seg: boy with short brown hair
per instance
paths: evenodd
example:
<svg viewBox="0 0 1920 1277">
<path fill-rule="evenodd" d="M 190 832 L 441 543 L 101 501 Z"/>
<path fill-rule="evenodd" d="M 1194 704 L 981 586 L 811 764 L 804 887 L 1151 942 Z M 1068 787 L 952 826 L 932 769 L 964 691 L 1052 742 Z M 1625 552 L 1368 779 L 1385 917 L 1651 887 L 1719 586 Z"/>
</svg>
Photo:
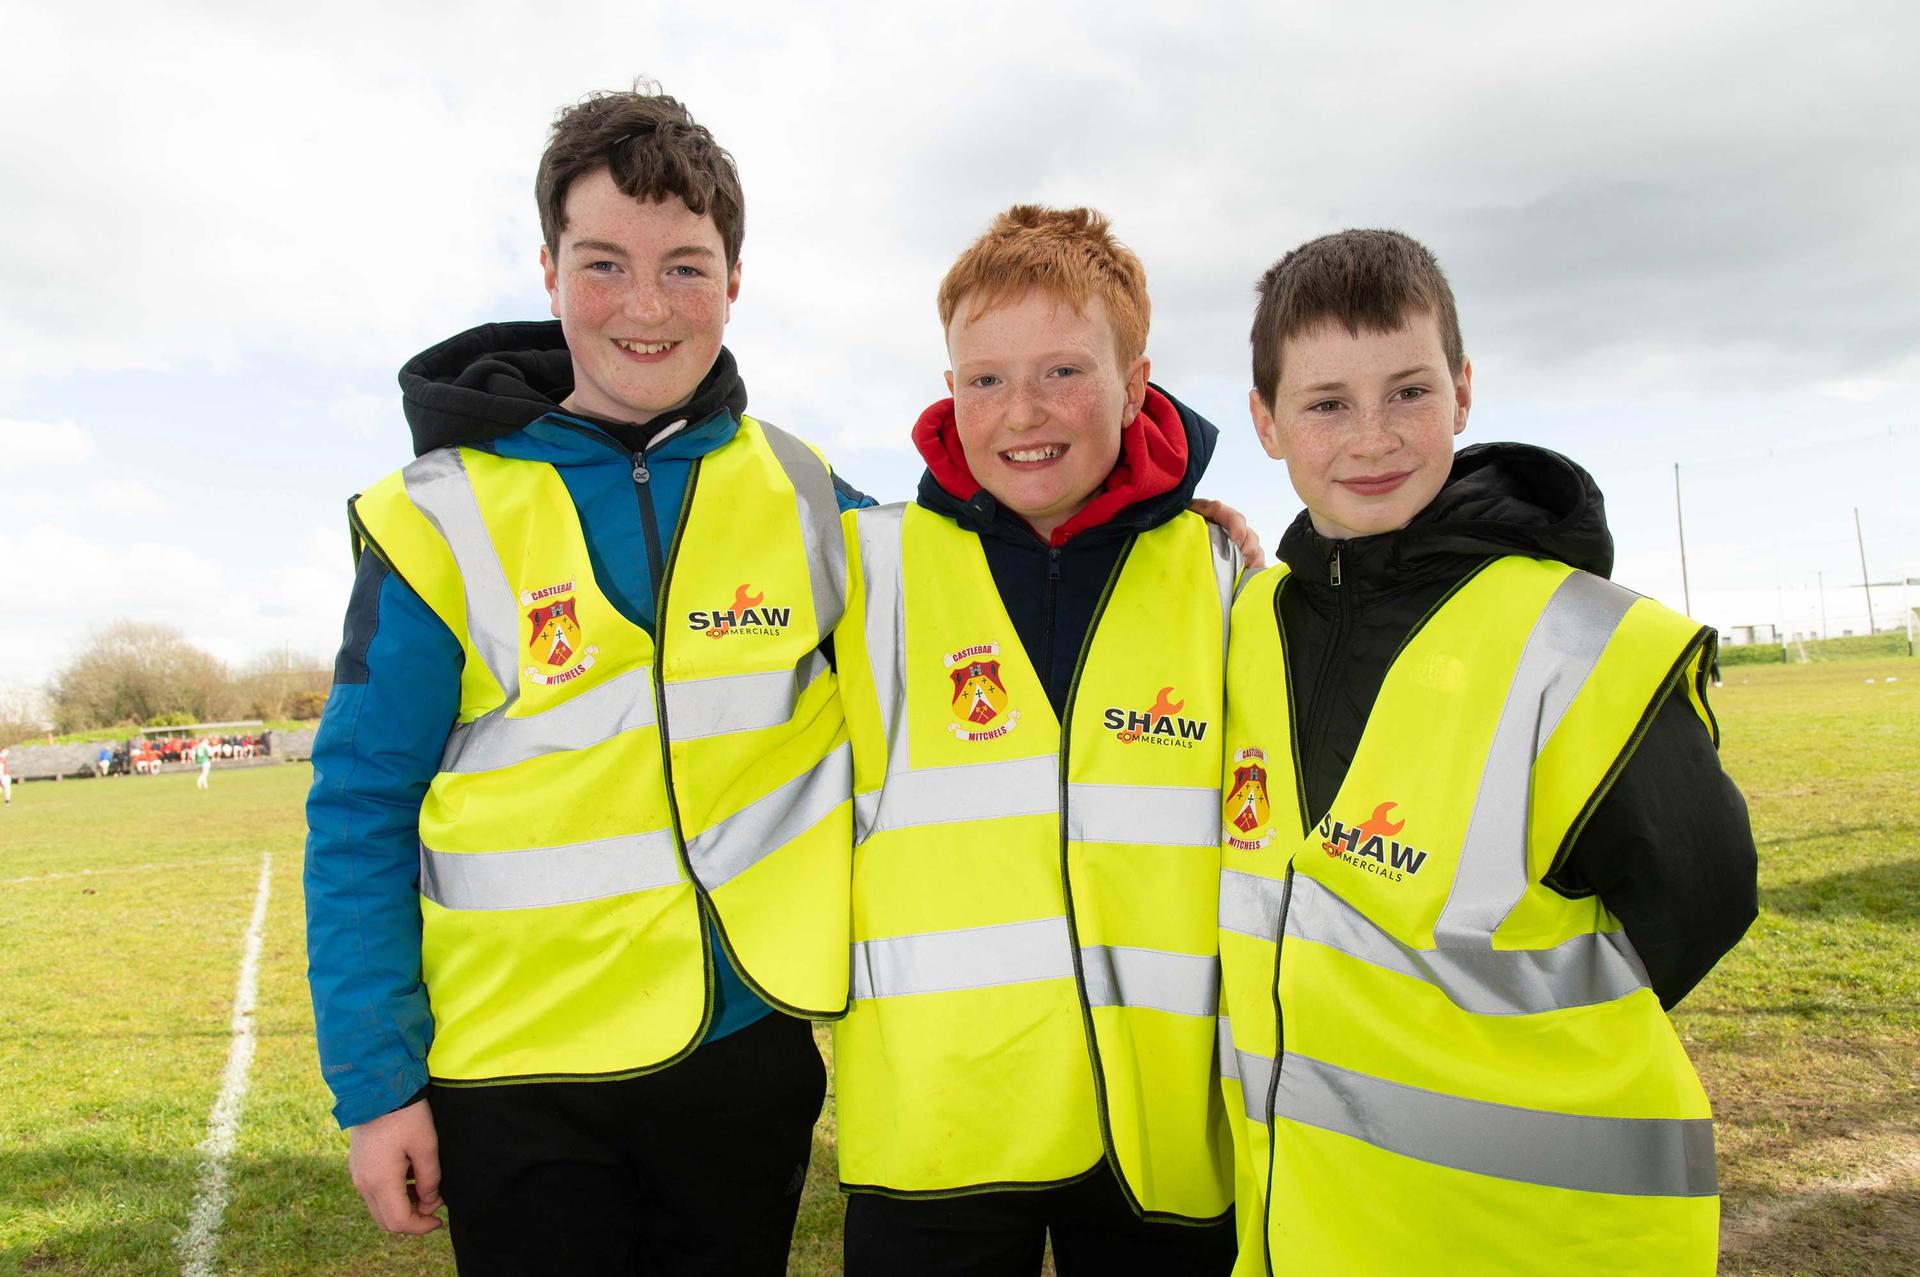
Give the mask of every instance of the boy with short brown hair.
<svg viewBox="0 0 1920 1277">
<path fill-rule="evenodd" d="M 597 94 L 561 112 L 538 170 L 542 271 L 555 323 L 483 324 L 410 360 L 400 377 L 418 459 L 350 503 L 360 558 L 334 684 L 315 743 L 305 880 L 312 993 L 323 1069 L 350 1137 L 349 1169 L 376 1222 L 396 1233 L 434 1230 L 444 1194 L 462 1272 L 783 1273 L 825 1079 L 806 1019 L 845 1010 L 850 761 L 825 641 L 843 605 L 840 512 L 861 502 L 805 443 L 746 413 L 747 390 L 722 336 L 739 289 L 743 201 L 732 159 L 673 97 L 641 92 Z"/>
<path fill-rule="evenodd" d="M 1709 1104 L 1665 1014 L 1740 937 L 1755 914 L 1755 854 L 1742 796 L 1720 769 L 1705 690 L 1716 634 L 1606 580 L 1613 554 L 1598 490 L 1580 467 L 1550 451 L 1511 443 L 1452 450 L 1472 404 L 1472 377 L 1447 281 L 1428 250 L 1397 232 L 1352 230 L 1314 240 L 1289 253 L 1260 280 L 1250 407 L 1263 448 L 1282 461 L 1307 509 L 1281 539 L 1280 565 L 1247 581 L 1233 609 L 1219 936 L 1230 1030 L 1222 1035 L 1227 1095 L 1235 1111 L 1242 1272 L 1416 1272 L 1444 1252 L 1457 1267 L 1497 1273 L 1711 1273 L 1718 1241 Z"/>
<path fill-rule="evenodd" d="M 1229 542 L 1185 507 L 1215 445 L 1215 428 L 1148 382 L 1145 271 L 1095 211 L 1011 207 L 951 268 L 939 292 L 952 396 L 925 410 L 912 432 L 928 467 L 916 502 L 847 515 L 852 600 L 835 639 L 856 766 L 852 1007 L 835 1031 L 836 1101 L 848 1274 L 1038 1274 L 1049 1235 L 1060 1272 L 1221 1274 L 1232 1262 L 1230 1146 L 1215 1076 L 1217 811 L 1224 623 L 1238 561 Z"/>
</svg>

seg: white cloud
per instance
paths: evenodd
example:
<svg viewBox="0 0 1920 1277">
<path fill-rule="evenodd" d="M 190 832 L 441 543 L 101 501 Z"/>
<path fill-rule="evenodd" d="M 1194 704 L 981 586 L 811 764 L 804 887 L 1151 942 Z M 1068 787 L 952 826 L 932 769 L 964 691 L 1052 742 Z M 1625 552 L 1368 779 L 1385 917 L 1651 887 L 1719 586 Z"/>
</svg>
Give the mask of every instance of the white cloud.
<svg viewBox="0 0 1920 1277">
<path fill-rule="evenodd" d="M 91 458 L 96 450 L 94 439 L 85 428 L 69 420 L 47 422 L 0 418 L 0 471 L 33 465 L 78 463 Z"/>
<path fill-rule="evenodd" d="M 329 419 L 348 428 L 358 437 L 366 439 L 383 439 L 392 436 L 398 427 L 399 405 L 395 394 L 378 395 L 365 391 L 342 389 L 326 404 L 326 412 Z"/>
<path fill-rule="evenodd" d="M 90 507 L 99 512 L 124 517 L 156 516 L 168 513 L 170 505 L 156 492 L 142 481 L 127 479 L 109 479 L 89 485 L 87 497 Z M 190 518 L 194 516 L 182 514 L 178 517 Z"/>
<path fill-rule="evenodd" d="M 12 490 L 0 489 L 9 516 L 15 523 L 32 519 L 60 520 L 63 524 L 100 526 L 128 519 L 147 519 L 169 514 L 172 508 L 164 498 L 144 482 L 128 479 L 109 479 L 91 483 L 78 490 L 38 485 Z"/>
<path fill-rule="evenodd" d="M 1146 257 L 1156 290 L 1156 358 L 1169 369 L 1241 363 L 1253 277 L 1304 236 L 1343 224 L 1396 223 L 1433 241 L 1471 307 L 1469 337 L 1544 377 L 1633 375 L 1666 388 L 1760 375 L 1866 378 L 1913 346 L 1920 318 L 1913 202 L 1915 89 L 1901 62 L 1912 11 L 1867 5 L 1834 15 L 1784 3 L 1618 4 L 1595 9 L 1316 4 L 1177 13 L 1143 5 L 842 6 L 835 21 L 753 0 L 713 11 L 629 0 L 571 6 L 564 32 L 533 5 L 475 0 L 452 30 L 437 13 L 350 2 L 316 11 L 218 3 L 34 9 L 9 16 L 10 43 L 37 51 L 0 84 L 0 119 L 37 122 L 48 99 L 64 103 L 56 127 L 9 127 L 0 138 L 0 171 L 19 175 L 0 214 L 0 243 L 13 244 L 0 335 L 0 388 L 66 372 L 284 360 L 386 368 L 469 319 L 541 316 L 531 172 L 557 105 L 647 73 L 684 98 L 739 157 L 749 193 L 746 289 L 735 334 L 772 347 L 746 366 L 750 382 L 873 443 L 893 442 L 940 372 L 931 296 L 941 270 L 996 209 L 1018 198 L 1099 204 Z M 568 56 L 528 60 L 527 46 L 558 41 Z"/>
<path fill-rule="evenodd" d="M 63 666 L 85 635 L 121 618 L 161 623 L 177 628 L 196 644 L 236 666 L 258 653 L 290 645 L 294 651 L 329 657 L 336 646 L 352 573 L 339 531 L 314 526 L 294 539 L 286 562 L 257 574 L 241 574 L 197 551 L 163 541 L 97 538 L 40 522 L 17 532 L 0 528 L 0 563 L 7 564 L 9 597 L 20 603 L 0 614 L 0 682 L 40 686 Z"/>
</svg>

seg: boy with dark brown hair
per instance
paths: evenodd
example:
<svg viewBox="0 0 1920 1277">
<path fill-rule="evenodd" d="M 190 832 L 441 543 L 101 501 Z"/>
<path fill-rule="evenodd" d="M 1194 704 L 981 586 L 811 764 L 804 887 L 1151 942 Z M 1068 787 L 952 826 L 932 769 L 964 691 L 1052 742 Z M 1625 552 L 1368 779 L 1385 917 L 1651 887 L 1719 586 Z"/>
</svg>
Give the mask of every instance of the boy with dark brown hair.
<svg viewBox="0 0 1920 1277">
<path fill-rule="evenodd" d="M 851 769 L 834 677 L 822 647 L 845 602 L 839 512 L 862 503 L 806 444 L 746 413 L 746 388 L 721 337 L 740 288 L 744 204 L 731 156 L 670 96 L 600 93 L 561 113 L 538 173 L 543 278 L 557 323 L 485 324 L 411 360 L 400 374 L 418 459 L 350 503 L 360 562 L 329 702 L 315 742 L 306 877 L 310 971 L 321 1057 L 357 1186 L 381 1227 L 410 1234 L 434 1230 L 444 1196 L 462 1272 L 783 1273 L 825 1077 L 806 1021 L 845 1009 Z"/>
<path fill-rule="evenodd" d="M 1350 230 L 1305 243 L 1266 272 L 1253 329 L 1253 425 L 1307 507 L 1281 540 L 1280 565 L 1247 581 L 1233 608 L 1219 937 L 1230 1026 L 1222 1047 L 1238 1155 L 1239 1273 L 1420 1271 L 1442 1253 L 1460 1270 L 1561 1277 L 1572 1271 L 1706 1275 L 1715 1267 L 1717 1203 L 1708 1102 L 1662 1009 L 1672 1007 L 1738 939 L 1755 915 L 1755 852 L 1742 797 L 1717 763 L 1717 729 L 1704 697 L 1716 634 L 1606 580 L 1613 553 L 1598 489 L 1579 466 L 1548 450 L 1505 442 L 1452 451 L 1472 404 L 1472 377 L 1447 280 L 1425 247 L 1393 231 Z"/>
</svg>

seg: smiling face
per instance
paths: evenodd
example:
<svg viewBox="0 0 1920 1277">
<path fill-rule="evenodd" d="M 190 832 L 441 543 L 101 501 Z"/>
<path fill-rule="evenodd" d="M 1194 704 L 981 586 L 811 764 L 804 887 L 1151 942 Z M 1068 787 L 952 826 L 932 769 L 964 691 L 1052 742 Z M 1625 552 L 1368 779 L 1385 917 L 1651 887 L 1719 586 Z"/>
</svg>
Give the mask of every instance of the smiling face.
<svg viewBox="0 0 1920 1277">
<path fill-rule="evenodd" d="M 722 238 L 711 217 L 693 214 L 679 197 L 643 202 L 621 193 L 605 168 L 575 180 L 565 198 L 566 219 L 557 254 L 543 246 L 541 258 L 554 316 L 561 320 L 574 367 L 575 385 L 563 408 L 620 422 L 642 423 L 687 403 L 718 356 L 730 305 L 739 291 L 739 264 L 727 269 Z"/>
<path fill-rule="evenodd" d="M 1292 484 L 1309 511 L 1315 531 L 1332 540 L 1371 535 L 1400 529 L 1431 502 L 1450 474 L 1454 437 L 1464 429 L 1471 403 L 1471 362 L 1464 360 L 1458 377 L 1450 374 L 1437 323 L 1430 314 L 1410 314 L 1404 327 L 1385 333 L 1364 329 L 1355 337 L 1339 322 L 1327 321 L 1283 341 L 1280 376 L 1273 405 L 1263 403 L 1257 390 L 1249 395 L 1255 428 L 1268 455 L 1286 462 Z"/>
<path fill-rule="evenodd" d="M 1122 430 L 1139 412 L 1145 396 L 1150 361 L 1142 354 L 1122 367 L 1105 305 L 1091 296 L 1082 312 L 1044 292 L 1033 289 L 974 317 L 962 304 L 947 331 L 951 369 L 945 376 L 955 401 L 956 425 L 964 456 L 976 480 L 1003 505 L 1020 515 L 1044 539 L 1076 513 L 1097 493 L 1118 459 Z"/>
</svg>

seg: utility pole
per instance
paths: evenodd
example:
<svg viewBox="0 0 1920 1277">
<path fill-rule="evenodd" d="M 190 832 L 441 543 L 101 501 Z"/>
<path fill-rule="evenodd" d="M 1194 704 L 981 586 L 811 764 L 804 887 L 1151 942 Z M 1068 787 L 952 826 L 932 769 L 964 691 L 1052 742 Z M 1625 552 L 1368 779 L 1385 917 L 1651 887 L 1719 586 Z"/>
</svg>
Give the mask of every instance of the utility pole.
<svg viewBox="0 0 1920 1277">
<path fill-rule="evenodd" d="M 1874 632 L 1874 617 L 1871 599 L 1871 588 L 1866 563 L 1863 538 L 1858 508 L 1856 506 L 1853 511 L 1856 525 L 1856 537 L 1859 550 L 1862 573 L 1862 581 L 1865 594 L 1867 613 L 1867 633 L 1870 637 Z"/>
<path fill-rule="evenodd" d="M 1824 594 L 1823 571 L 1817 571 L 1817 581 L 1819 593 L 1821 624 L 1821 638 L 1824 642 L 1828 637 L 1828 625 Z"/>
<path fill-rule="evenodd" d="M 1684 613 L 1691 616 L 1690 589 L 1688 578 L 1684 537 L 1684 521 L 1681 503 L 1680 470 L 1679 463 L 1674 463 L 1674 474 L 1676 505 L 1676 512 L 1683 583 Z"/>
</svg>

